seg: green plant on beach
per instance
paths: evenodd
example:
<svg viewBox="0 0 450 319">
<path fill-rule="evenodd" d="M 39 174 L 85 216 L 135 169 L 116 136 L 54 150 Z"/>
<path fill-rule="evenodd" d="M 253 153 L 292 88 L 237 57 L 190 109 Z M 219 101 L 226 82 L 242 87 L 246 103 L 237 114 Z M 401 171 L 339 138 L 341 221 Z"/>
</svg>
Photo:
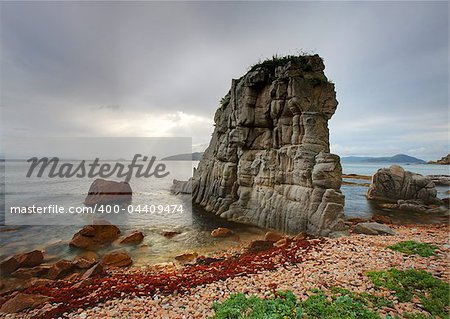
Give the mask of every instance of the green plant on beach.
<svg viewBox="0 0 450 319">
<path fill-rule="evenodd" d="M 214 319 L 261 319 L 265 318 L 278 319 L 282 319 L 301 318 L 297 312 L 296 305 L 297 301 L 295 295 L 289 291 L 284 293 L 280 292 L 273 297 L 268 299 L 260 299 L 254 296 L 251 297 L 247 297 L 243 294 L 236 294 L 232 295 L 222 303 L 214 303 L 213 308 L 215 312 Z"/>
<path fill-rule="evenodd" d="M 405 241 L 398 243 L 387 247 L 387 248 L 404 253 L 410 255 L 415 254 L 419 255 L 423 257 L 427 257 L 435 255 L 435 251 L 439 248 L 438 247 L 427 243 L 423 243 L 414 241 Z"/>
<path fill-rule="evenodd" d="M 401 303 L 411 301 L 413 297 L 419 298 L 423 309 L 427 311 L 434 316 L 438 316 L 442 318 L 448 318 L 450 314 L 449 310 L 450 288 L 449 284 L 439 279 L 434 277 L 429 273 L 423 270 L 410 269 L 403 271 L 393 268 L 386 271 L 373 271 L 366 273 L 377 289 L 383 287 L 395 291 L 395 295 Z"/>
<path fill-rule="evenodd" d="M 254 296 L 248 298 L 243 294 L 239 294 L 233 295 L 222 303 L 214 303 L 213 306 L 215 313 L 214 319 L 259 319 L 263 318 L 278 319 L 304 318 L 331 319 L 345 318 L 377 319 L 381 317 L 370 308 L 376 308 L 384 306 L 391 306 L 392 303 L 380 297 L 376 297 L 369 294 L 357 294 L 341 288 L 332 288 L 331 295 L 319 290 L 311 290 L 314 294 L 306 300 L 302 302 L 297 300 L 294 294 L 290 291 L 284 292 L 277 292 L 274 297 L 267 299 L 261 299 Z"/>
</svg>

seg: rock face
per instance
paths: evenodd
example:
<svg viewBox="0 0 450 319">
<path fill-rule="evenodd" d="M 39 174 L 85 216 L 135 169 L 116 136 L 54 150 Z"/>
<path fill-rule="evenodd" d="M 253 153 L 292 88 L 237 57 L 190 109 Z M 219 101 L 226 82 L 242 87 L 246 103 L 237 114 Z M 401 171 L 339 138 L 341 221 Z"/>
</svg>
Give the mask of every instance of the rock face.
<svg viewBox="0 0 450 319">
<path fill-rule="evenodd" d="M 372 178 L 372 181 L 366 195 L 368 199 L 377 200 L 401 204 L 409 204 L 404 202 L 398 203 L 399 200 L 411 200 L 418 201 L 424 204 L 440 204 L 440 200 L 436 197 L 437 191 L 434 184 L 430 178 L 404 170 L 401 166 L 393 165 L 389 168 L 383 168 L 378 170 Z"/>
<path fill-rule="evenodd" d="M 208 211 L 227 219 L 292 233 L 306 232 L 316 235 L 328 235 L 332 232 L 345 229 L 343 218 L 344 197 L 341 192 L 341 167 L 339 157 L 329 153 L 329 132 L 327 123 L 335 111 L 338 104 L 333 84 L 325 78 L 323 60 L 317 55 L 269 60 L 255 66 L 242 78 L 232 81 L 231 90 L 224 98 L 215 115 L 215 129 L 208 148 L 205 152 L 192 179 L 193 201 L 202 206 Z"/>
<path fill-rule="evenodd" d="M 119 182 L 100 179 L 96 179 L 91 185 L 89 189 L 88 194 L 84 202 L 85 205 L 90 206 L 97 204 L 101 205 L 102 204 L 119 203 L 126 202 L 130 202 L 132 198 L 132 190 L 130 186 L 127 182 Z"/>
<path fill-rule="evenodd" d="M 192 192 L 192 180 L 187 181 L 180 181 L 175 179 L 174 178 L 173 183 L 170 189 L 171 193 L 176 194 L 191 194 Z"/>
</svg>

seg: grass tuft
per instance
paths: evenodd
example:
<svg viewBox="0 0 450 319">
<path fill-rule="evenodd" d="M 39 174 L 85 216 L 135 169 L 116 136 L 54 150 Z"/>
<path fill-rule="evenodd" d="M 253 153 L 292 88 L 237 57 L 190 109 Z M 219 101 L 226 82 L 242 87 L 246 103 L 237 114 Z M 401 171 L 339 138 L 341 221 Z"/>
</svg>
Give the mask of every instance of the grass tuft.
<svg viewBox="0 0 450 319">
<path fill-rule="evenodd" d="M 410 255 L 416 254 L 421 256 L 424 257 L 429 257 L 435 255 L 435 251 L 439 248 L 438 247 L 427 243 L 423 243 L 414 241 L 404 241 L 387 247 L 390 249 L 404 253 Z"/>
<path fill-rule="evenodd" d="M 411 269 L 403 271 L 394 268 L 384 271 L 373 271 L 366 273 L 377 288 L 383 287 L 393 291 L 400 302 L 409 302 L 414 297 L 419 298 L 423 309 L 427 311 L 434 316 L 438 316 L 442 318 L 448 318 L 450 314 L 449 310 L 450 288 L 449 284 L 442 281 L 434 277 L 429 273 L 423 270 L 419 270 Z"/>
</svg>

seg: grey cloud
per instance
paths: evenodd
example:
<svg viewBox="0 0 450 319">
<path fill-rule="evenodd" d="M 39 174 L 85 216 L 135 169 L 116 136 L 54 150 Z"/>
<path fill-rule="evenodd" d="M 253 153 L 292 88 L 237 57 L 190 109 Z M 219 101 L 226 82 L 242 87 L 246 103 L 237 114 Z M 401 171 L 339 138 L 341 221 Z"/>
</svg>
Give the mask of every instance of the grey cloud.
<svg viewBox="0 0 450 319">
<path fill-rule="evenodd" d="M 333 143 L 353 152 L 367 153 L 366 145 L 371 144 L 376 152 L 384 152 L 388 142 L 398 151 L 419 150 L 429 143 L 417 140 L 414 133 L 425 135 L 431 131 L 441 135 L 448 131 L 448 56 L 449 48 L 448 2 L 168 2 L 1 2 L 1 102 L 4 109 L 2 130 L 4 135 L 18 134 L 12 127 L 27 127 L 33 134 L 62 135 L 107 135 L 111 126 L 124 127 L 129 134 L 143 134 L 147 132 L 130 128 L 140 114 L 156 117 L 181 112 L 211 120 L 221 98 L 228 91 L 231 79 L 240 77 L 250 65 L 273 54 L 291 54 L 303 49 L 319 53 L 325 60 L 327 76 L 335 82 L 340 105 L 331 123 Z M 207 144 L 213 127 L 205 124 L 201 129 L 175 126 L 166 134 L 191 133 L 195 144 Z M 369 126 L 379 115 L 392 120 L 355 133 L 345 129 L 347 123 L 356 119 Z M 439 157 L 448 151 L 448 143 L 439 140 L 438 148 L 426 156 Z M 121 117 L 117 117 L 117 112 L 100 112 L 102 117 L 97 119 L 92 113 L 93 109 L 111 110 L 120 105 Z M 431 116 L 424 125 L 421 114 Z"/>
</svg>

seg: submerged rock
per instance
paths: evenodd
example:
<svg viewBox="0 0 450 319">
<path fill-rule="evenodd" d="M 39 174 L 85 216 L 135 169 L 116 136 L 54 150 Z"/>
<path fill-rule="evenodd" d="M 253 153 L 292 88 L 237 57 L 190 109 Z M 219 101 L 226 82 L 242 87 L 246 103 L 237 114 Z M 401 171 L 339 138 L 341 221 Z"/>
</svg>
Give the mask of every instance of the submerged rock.
<svg viewBox="0 0 450 319">
<path fill-rule="evenodd" d="M 84 226 L 80 231 L 75 234 L 70 242 L 70 246 L 83 249 L 90 250 L 95 250 L 110 244 L 118 238 L 120 234 L 119 228 L 113 225 L 109 224 L 102 225 L 98 224 Z"/>
<path fill-rule="evenodd" d="M 216 229 L 215 229 L 211 232 L 211 236 L 215 238 L 223 237 L 227 237 L 232 235 L 233 233 L 233 231 L 227 228 L 220 227 Z"/>
<path fill-rule="evenodd" d="M 84 204 L 88 206 L 92 206 L 96 204 L 108 204 L 117 203 L 130 202 L 132 198 L 132 190 L 128 182 L 122 182 L 112 181 L 101 179 L 96 179 L 91 185 L 89 189 L 87 197 L 85 199 Z"/>
<path fill-rule="evenodd" d="M 138 231 L 133 231 L 133 232 L 120 238 L 119 238 L 118 242 L 119 244 L 128 245 L 135 245 L 139 244 L 143 241 L 144 237 L 144 235 L 142 232 Z"/>
<path fill-rule="evenodd" d="M 302 231 L 315 235 L 325 235 L 345 229 L 343 214 L 344 197 L 340 191 L 342 170 L 339 157 L 329 153 L 329 132 L 327 123 L 334 113 L 338 104 L 333 84 L 325 78 L 323 60 L 317 55 L 272 60 L 256 66 L 240 79 L 232 81 L 231 89 L 215 114 L 215 129 L 209 145 L 191 179 L 193 200 L 208 211 L 227 219 L 277 230 L 287 233 L 298 233 Z"/>
</svg>

